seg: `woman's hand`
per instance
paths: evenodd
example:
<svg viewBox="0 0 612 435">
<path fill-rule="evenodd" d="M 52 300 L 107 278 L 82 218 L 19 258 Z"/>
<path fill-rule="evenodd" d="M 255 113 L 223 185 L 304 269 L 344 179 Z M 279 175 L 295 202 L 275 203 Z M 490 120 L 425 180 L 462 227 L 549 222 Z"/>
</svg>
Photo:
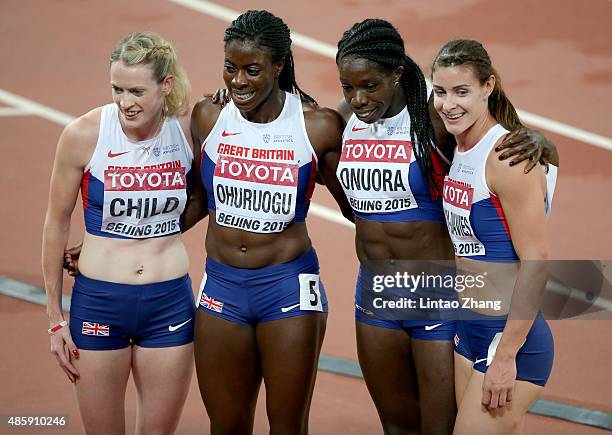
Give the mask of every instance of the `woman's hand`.
<svg viewBox="0 0 612 435">
<path fill-rule="evenodd" d="M 505 140 L 495 148 L 495 151 L 506 150 L 499 155 L 499 159 L 503 160 L 514 157 L 509 164 L 513 166 L 529 158 L 529 162 L 525 167 L 525 174 L 530 171 L 539 163 L 546 165 L 551 164 L 559 167 L 558 156 L 556 146 L 538 131 L 524 127 L 510 133 Z"/>
<path fill-rule="evenodd" d="M 64 250 L 64 257 L 63 268 L 67 271 L 69 275 L 75 277 L 78 273 L 78 262 L 80 255 L 82 247 L 82 241 L 80 243 L 70 248 Z"/>
<path fill-rule="evenodd" d="M 512 399 L 513 391 L 516 380 L 517 371 L 516 366 L 516 361 L 514 357 L 508 357 L 496 356 L 493 360 L 488 368 L 484 378 L 483 385 L 482 404 L 491 410 L 506 406 Z"/>
<path fill-rule="evenodd" d="M 68 326 L 64 326 L 50 335 L 51 352 L 57 360 L 59 365 L 65 373 L 70 381 L 70 382 L 75 383 L 80 376 L 77 370 L 71 362 L 72 358 L 77 359 L 79 358 L 79 352 L 71 337 L 70 331 Z M 51 325 L 52 328 L 55 325 Z"/>
<path fill-rule="evenodd" d="M 224 89 L 217 89 L 211 97 L 212 102 L 216 104 L 217 103 L 219 103 L 223 108 L 231 99 L 230 93 L 228 89 L 222 88 Z"/>
</svg>

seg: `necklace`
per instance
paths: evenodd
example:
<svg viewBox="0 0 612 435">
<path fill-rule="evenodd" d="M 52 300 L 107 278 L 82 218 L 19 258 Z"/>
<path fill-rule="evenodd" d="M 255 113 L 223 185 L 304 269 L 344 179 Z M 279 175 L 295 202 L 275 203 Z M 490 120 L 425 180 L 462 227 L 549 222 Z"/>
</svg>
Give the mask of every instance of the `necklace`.
<svg viewBox="0 0 612 435">
<path fill-rule="evenodd" d="M 155 150 L 161 141 L 161 131 L 165 121 L 165 116 L 162 115 L 160 121 L 152 138 L 144 141 L 146 143 L 141 144 L 138 148 L 144 152 L 148 156 L 150 153 L 151 149 Z"/>
</svg>

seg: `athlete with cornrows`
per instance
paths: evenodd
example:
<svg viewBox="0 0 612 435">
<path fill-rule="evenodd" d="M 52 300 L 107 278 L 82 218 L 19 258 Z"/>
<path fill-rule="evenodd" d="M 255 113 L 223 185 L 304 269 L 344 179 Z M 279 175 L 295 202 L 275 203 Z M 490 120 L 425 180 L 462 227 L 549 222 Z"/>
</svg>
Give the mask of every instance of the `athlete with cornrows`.
<svg viewBox="0 0 612 435">
<path fill-rule="evenodd" d="M 372 290 L 372 272 L 367 265 L 385 260 L 416 260 L 421 262 L 403 262 L 401 271 L 417 275 L 422 273 L 423 260 L 453 260 L 453 247 L 447 232 L 442 205 L 442 181 L 455 144 L 428 100 L 430 92 L 419 67 L 406 53 L 401 35 L 388 21 L 377 19 L 366 19 L 347 30 L 338 44 L 336 59 L 345 99 L 338 108 L 345 120 L 342 152 L 337 175 L 355 214 L 357 254 L 361 264 L 356 291 L 356 327 L 358 356 L 367 386 L 376 406 L 386 434 L 418 433 L 447 434 L 452 432 L 456 413 L 453 379 L 453 341 L 455 326 L 453 320 L 390 319 L 376 314 L 361 297 Z M 532 161 L 527 170 L 535 165 L 543 149 L 554 154 L 554 148 L 537 132 L 523 130 L 501 146 L 513 148 L 501 157 L 522 153 L 511 165 L 529 157 Z"/>
<path fill-rule="evenodd" d="M 128 377 L 133 376 L 138 395 L 136 433 L 169 434 L 175 431 L 187 394 L 192 372 L 194 308 L 187 254 L 180 236 L 180 218 L 187 201 L 193 154 L 189 133 L 189 82 L 177 62 L 175 51 L 171 44 L 153 33 L 137 32 L 122 39 L 110 55 L 110 75 L 113 103 L 97 108 L 78 118 L 64 129 L 57 146 L 43 236 L 42 259 L 50 329 L 51 351 L 75 388 L 85 432 L 89 434 L 125 433 L 125 394 Z M 69 323 L 64 319 L 61 304 L 63 251 L 67 243 L 70 221 L 80 187 L 83 200 L 86 232 L 78 265 L 80 271 L 73 288 Z"/>
<path fill-rule="evenodd" d="M 195 356 L 200 392 L 211 421 L 211 434 L 247 434 L 252 432 L 256 402 L 262 378 L 265 383 L 267 413 L 272 434 L 303 434 L 308 432 L 308 415 L 327 318 L 327 301 L 315 252 L 312 248 L 305 222 L 316 179 L 322 180 L 339 202 L 346 204 L 344 211 L 350 219 L 351 213 L 335 176 L 343 122 L 334 110 L 320 108 L 296 83 L 289 29 L 282 20 L 266 11 L 248 11 L 232 22 L 225 32 L 224 80 L 232 100 L 223 108 L 208 98 L 196 104 L 192 116 L 193 141 L 201 147 L 201 178 L 206 191 L 209 215 L 206 243 L 207 256 L 206 271 L 197 301 Z"/>
</svg>

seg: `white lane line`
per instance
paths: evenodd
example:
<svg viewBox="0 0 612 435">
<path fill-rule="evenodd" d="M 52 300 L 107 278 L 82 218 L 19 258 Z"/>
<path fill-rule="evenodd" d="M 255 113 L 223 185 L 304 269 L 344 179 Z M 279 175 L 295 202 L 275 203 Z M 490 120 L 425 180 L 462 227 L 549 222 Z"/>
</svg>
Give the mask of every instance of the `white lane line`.
<svg viewBox="0 0 612 435">
<path fill-rule="evenodd" d="M 5 276 L 0 276 L 0 294 L 16 298 L 41 305 L 46 305 L 47 301 L 47 296 L 44 289 L 25 283 L 13 279 Z M 62 295 L 62 304 L 63 310 L 68 311 L 70 310 L 71 297 L 67 295 Z"/>
<path fill-rule="evenodd" d="M 13 106 L 17 109 L 25 111 L 33 115 L 36 115 L 63 126 L 72 121 L 74 117 L 25 98 L 0 89 L 0 101 Z M 310 206 L 310 210 L 312 214 L 335 223 L 350 227 L 354 227 L 354 225 L 343 217 L 341 213 L 327 207 L 312 202 Z"/>
<path fill-rule="evenodd" d="M 519 116 L 527 123 L 535 127 L 598 147 L 612 151 L 612 139 L 601 135 L 596 134 L 556 121 L 518 109 Z M 167 0 L 182 6 L 227 22 L 234 20 L 241 12 L 221 6 L 206 0 Z M 292 40 L 295 45 L 323 56 L 335 59 L 336 47 L 331 45 L 299 33 L 291 31 Z"/>
<path fill-rule="evenodd" d="M 27 112 L 33 115 L 35 115 L 60 125 L 66 125 L 74 119 L 72 116 L 58 111 L 23 97 L 13 94 L 0 88 L 0 101 L 13 107 Z"/>
<path fill-rule="evenodd" d="M 311 202 L 309 209 L 309 212 L 317 216 L 327 220 L 347 227 L 354 228 L 354 224 L 346 219 L 342 214 L 337 211 L 322 205 Z"/>
<path fill-rule="evenodd" d="M 5 108 L 0 108 L 0 117 L 18 116 L 27 115 L 31 115 L 31 112 L 24 109 L 13 107 L 7 107 Z"/>
<path fill-rule="evenodd" d="M 577 301 L 593 305 L 607 311 L 612 311 L 612 300 L 606 298 L 602 296 L 598 296 L 593 302 L 589 297 L 589 294 L 581 290 L 570 287 L 556 281 L 547 281 L 546 290 L 557 294 L 564 297 L 573 299 Z"/>
<path fill-rule="evenodd" d="M 230 22 L 237 18 L 242 12 L 231 9 L 225 7 L 206 0 L 168 0 L 179 5 L 213 17 L 223 21 Z M 336 47 L 299 33 L 291 31 L 292 42 L 297 46 L 318 54 L 335 59 Z"/>
<path fill-rule="evenodd" d="M 516 109 L 520 118 L 526 123 L 534 126 L 572 139 L 602 148 L 607 150 L 612 151 L 612 139 L 577 128 L 534 114 L 521 110 Z"/>
</svg>

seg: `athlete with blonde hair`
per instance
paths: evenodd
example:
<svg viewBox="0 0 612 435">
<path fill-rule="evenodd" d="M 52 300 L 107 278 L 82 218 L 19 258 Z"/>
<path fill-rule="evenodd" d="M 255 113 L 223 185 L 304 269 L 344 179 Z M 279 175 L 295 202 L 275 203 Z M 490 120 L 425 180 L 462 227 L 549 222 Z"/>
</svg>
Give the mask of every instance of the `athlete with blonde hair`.
<svg viewBox="0 0 612 435">
<path fill-rule="evenodd" d="M 92 110 L 73 121 L 64 129 L 57 146 L 43 236 L 42 257 L 52 353 L 75 388 L 86 433 L 125 433 L 124 403 L 127 380 L 132 374 L 138 393 L 136 433 L 165 434 L 174 432 L 187 394 L 192 371 L 194 308 L 191 282 L 188 276 L 188 257 L 180 235 L 180 218 L 185 208 L 192 171 L 193 153 L 189 132 L 189 81 L 178 64 L 174 47 L 157 34 L 138 32 L 121 39 L 110 56 L 110 75 L 113 103 Z M 62 262 L 69 233 L 70 220 L 80 188 L 83 201 L 86 232 L 79 260 L 79 273 L 74 284 L 69 322 L 64 317 L 61 304 L 62 282 Z"/>
</svg>

